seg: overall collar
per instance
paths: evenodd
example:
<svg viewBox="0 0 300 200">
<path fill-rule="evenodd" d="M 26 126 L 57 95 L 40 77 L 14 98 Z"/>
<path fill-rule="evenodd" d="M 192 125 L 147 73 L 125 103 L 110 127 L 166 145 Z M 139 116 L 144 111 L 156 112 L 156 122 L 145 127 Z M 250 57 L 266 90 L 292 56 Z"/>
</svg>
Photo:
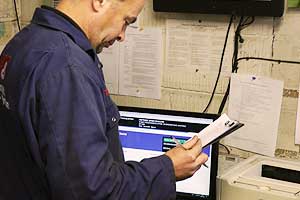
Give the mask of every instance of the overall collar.
<svg viewBox="0 0 300 200">
<path fill-rule="evenodd" d="M 51 7 L 46 6 L 42 6 L 42 7 L 36 9 L 32 19 L 32 23 L 33 23 L 53 29 L 61 31 L 65 33 L 82 49 L 91 56 L 94 62 L 97 56 L 94 49 L 92 47 L 85 33 L 84 32 L 77 23 L 68 16 L 62 12 L 58 10 Z"/>
</svg>

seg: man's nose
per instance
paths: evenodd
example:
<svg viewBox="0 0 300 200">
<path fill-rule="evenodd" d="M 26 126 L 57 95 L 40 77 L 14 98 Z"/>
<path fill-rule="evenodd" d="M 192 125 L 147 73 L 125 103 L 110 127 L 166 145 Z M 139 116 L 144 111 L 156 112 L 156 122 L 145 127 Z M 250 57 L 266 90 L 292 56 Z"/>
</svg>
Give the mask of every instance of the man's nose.
<svg viewBox="0 0 300 200">
<path fill-rule="evenodd" d="M 117 39 L 119 42 L 123 42 L 125 39 L 125 31 L 122 31 L 117 38 Z"/>
</svg>

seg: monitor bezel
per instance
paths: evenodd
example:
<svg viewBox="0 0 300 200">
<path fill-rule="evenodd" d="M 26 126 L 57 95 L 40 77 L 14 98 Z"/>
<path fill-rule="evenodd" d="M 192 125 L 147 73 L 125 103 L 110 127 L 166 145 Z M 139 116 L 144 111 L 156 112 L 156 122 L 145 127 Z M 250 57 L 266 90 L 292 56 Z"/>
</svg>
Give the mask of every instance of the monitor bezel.
<svg viewBox="0 0 300 200">
<path fill-rule="evenodd" d="M 212 143 L 211 158 L 211 163 L 210 184 L 210 189 L 209 194 L 207 198 L 203 198 L 198 196 L 194 196 L 191 194 L 187 193 L 187 194 L 179 192 L 177 192 L 177 199 L 192 200 L 215 200 L 216 198 L 216 181 L 218 169 L 218 150 L 219 152 L 218 146 L 219 148 L 218 142 L 213 144 Z M 206 118 L 210 118 L 214 121 L 215 120 L 220 116 L 216 114 L 205 113 L 201 113 L 182 111 L 169 110 L 161 109 L 148 108 L 136 107 L 122 106 L 118 106 L 119 110 L 120 111 L 137 112 L 142 113 L 157 114 L 170 115 L 187 117 Z"/>
<path fill-rule="evenodd" d="M 233 0 L 189 0 L 188 2 L 181 0 L 153 0 L 153 10 L 157 12 L 176 12 L 191 13 L 214 14 L 232 14 L 242 16 L 265 16 L 280 17 L 284 14 L 285 4 L 285 0 L 272 0 L 268 1 L 254 0 L 245 0 L 241 1 Z"/>
</svg>

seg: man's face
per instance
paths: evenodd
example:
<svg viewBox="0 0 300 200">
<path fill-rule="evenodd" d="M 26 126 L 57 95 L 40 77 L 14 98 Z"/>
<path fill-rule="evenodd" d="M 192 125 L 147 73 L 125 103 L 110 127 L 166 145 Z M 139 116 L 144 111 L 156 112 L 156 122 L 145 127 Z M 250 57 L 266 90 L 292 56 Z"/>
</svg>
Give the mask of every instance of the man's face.
<svg viewBox="0 0 300 200">
<path fill-rule="evenodd" d="M 108 9 L 107 8 L 101 20 L 101 30 L 98 30 L 98 41 L 96 45 L 96 53 L 100 53 L 104 47 L 107 48 L 113 44 L 116 40 L 122 42 L 125 38 L 125 32 L 128 25 L 136 21 L 138 15 L 141 11 L 144 5 L 145 0 L 126 0 L 122 2 L 112 0 L 111 4 Z"/>
</svg>

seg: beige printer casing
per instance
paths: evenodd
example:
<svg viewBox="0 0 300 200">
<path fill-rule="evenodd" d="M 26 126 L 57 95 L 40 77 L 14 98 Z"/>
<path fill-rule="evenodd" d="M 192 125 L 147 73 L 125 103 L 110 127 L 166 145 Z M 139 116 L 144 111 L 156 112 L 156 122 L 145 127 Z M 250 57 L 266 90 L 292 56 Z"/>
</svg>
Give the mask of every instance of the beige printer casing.
<svg viewBox="0 0 300 200">
<path fill-rule="evenodd" d="M 300 162 L 294 161 L 289 161 L 276 158 L 272 158 L 258 155 L 255 155 L 239 163 L 235 166 L 224 173 L 217 178 L 217 200 L 300 200 L 300 184 L 268 178 L 262 177 L 261 174 L 262 166 L 263 164 L 288 169 L 295 170 L 300 172 Z"/>
</svg>

